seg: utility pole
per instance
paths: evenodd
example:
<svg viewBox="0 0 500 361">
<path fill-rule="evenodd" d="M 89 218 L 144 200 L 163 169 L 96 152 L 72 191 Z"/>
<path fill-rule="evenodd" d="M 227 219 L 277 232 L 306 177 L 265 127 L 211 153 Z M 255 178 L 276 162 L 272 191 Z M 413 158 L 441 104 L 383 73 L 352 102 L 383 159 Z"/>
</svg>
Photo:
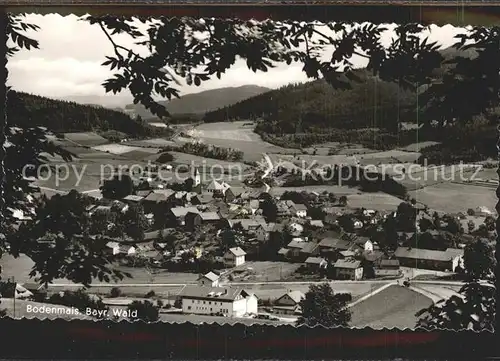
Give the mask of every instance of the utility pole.
<svg viewBox="0 0 500 361">
<path fill-rule="evenodd" d="M 17 317 L 16 316 L 16 294 L 17 286 L 15 282 L 15 276 L 12 276 L 12 281 L 14 285 L 13 303 L 13 318 Z"/>
</svg>

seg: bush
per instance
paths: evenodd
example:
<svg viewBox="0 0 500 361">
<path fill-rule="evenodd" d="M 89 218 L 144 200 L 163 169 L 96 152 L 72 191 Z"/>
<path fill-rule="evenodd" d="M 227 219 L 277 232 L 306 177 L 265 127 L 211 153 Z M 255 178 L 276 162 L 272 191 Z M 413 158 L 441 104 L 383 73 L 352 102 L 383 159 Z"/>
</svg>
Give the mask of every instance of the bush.
<svg viewBox="0 0 500 361">
<path fill-rule="evenodd" d="M 171 154 L 167 152 L 163 152 L 157 159 L 157 162 L 160 163 L 166 163 L 171 162 L 174 160 L 174 156 Z"/>
<path fill-rule="evenodd" d="M 113 287 L 110 291 L 110 297 L 114 298 L 119 297 L 123 294 L 122 293 L 121 289 L 117 287 Z"/>
<path fill-rule="evenodd" d="M 145 298 L 150 298 L 155 297 L 156 294 L 155 293 L 152 289 L 151 291 L 147 292 L 145 296 Z"/>
<path fill-rule="evenodd" d="M 45 302 L 47 298 L 47 293 L 45 292 L 35 292 L 33 298 L 34 301 L 37 302 Z"/>
<path fill-rule="evenodd" d="M 146 322 L 156 322 L 159 318 L 159 308 L 149 301 L 139 302 L 141 301 L 134 301 L 128 306 L 128 310 L 132 312 L 137 311 L 137 318 Z"/>
<path fill-rule="evenodd" d="M 1 281 L 0 284 L 0 294 L 3 296 L 1 297 L 10 298 L 14 297 L 16 287 L 16 283 L 15 282 L 5 281 L 7 282 Z"/>
</svg>

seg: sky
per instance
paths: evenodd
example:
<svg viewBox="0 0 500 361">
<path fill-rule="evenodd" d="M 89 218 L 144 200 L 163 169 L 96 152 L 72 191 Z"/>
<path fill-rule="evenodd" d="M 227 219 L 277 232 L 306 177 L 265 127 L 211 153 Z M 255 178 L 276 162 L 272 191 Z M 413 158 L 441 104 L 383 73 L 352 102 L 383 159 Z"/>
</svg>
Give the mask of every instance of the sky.
<svg viewBox="0 0 500 361">
<path fill-rule="evenodd" d="M 113 53 L 111 45 L 99 27 L 80 20 L 74 15 L 64 17 L 57 14 L 28 14 L 25 21 L 37 24 L 40 28 L 37 32 L 29 33 L 29 36 L 38 40 L 40 49 L 28 51 L 22 50 L 9 59 L 7 67 L 9 71 L 8 85 L 19 91 L 55 98 L 76 98 L 108 106 L 122 106 L 133 101 L 128 91 L 115 95 L 105 93 L 101 83 L 113 74 L 108 67 L 100 66 L 106 56 Z M 247 68 L 243 60 L 238 62 L 219 79 L 214 78 L 197 87 L 184 84 L 178 87 L 181 95 L 217 88 L 252 84 L 272 88 L 276 88 L 287 84 L 308 81 L 300 64 L 280 65 L 266 72 L 253 72 Z M 448 25 L 442 27 L 431 26 L 430 40 L 436 41 L 444 47 L 451 45 L 456 34 L 464 30 Z M 125 35 L 114 36 L 116 43 L 129 47 L 137 48 L 134 44 L 134 40 Z M 389 44 L 394 34 L 390 30 L 383 35 L 383 42 Z M 363 58 L 354 58 L 353 63 L 358 66 L 365 66 Z"/>
</svg>

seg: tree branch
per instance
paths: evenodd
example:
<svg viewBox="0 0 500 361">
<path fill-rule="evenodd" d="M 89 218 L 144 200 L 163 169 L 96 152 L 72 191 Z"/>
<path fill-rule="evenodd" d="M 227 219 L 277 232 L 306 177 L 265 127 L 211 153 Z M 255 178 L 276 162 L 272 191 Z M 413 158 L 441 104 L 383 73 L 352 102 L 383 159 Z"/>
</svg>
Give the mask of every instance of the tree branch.
<svg viewBox="0 0 500 361">
<path fill-rule="evenodd" d="M 123 46 L 116 43 L 112 38 L 100 20 L 98 23 L 101 29 L 111 43 L 114 49 L 114 51 L 117 57 L 123 62 L 124 58 L 119 51 L 119 49 L 127 52 L 132 54 L 139 59 L 144 60 L 144 58 L 143 58 L 135 52 Z"/>
<path fill-rule="evenodd" d="M 321 36 L 326 39 L 333 45 L 335 41 L 336 40 L 331 37 L 326 35 L 313 27 L 312 29 L 314 33 L 315 33 Z M 365 58 L 370 59 L 370 56 L 354 51 L 353 54 Z"/>
</svg>

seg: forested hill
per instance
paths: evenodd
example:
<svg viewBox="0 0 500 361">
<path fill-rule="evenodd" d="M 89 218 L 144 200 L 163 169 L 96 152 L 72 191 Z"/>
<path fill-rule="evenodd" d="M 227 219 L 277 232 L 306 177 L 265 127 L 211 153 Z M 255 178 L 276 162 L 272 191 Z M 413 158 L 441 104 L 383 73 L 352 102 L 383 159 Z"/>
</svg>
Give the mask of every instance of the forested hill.
<svg viewBox="0 0 500 361">
<path fill-rule="evenodd" d="M 201 114 L 231 105 L 259 94 L 269 91 L 269 88 L 262 87 L 254 85 L 247 85 L 238 87 L 228 87 L 208 90 L 197 93 L 187 94 L 178 98 L 173 99 L 170 101 L 161 101 L 160 104 L 164 105 L 172 115 L 185 114 Z M 125 107 L 125 111 L 131 114 L 135 114 L 139 115 L 145 119 L 151 118 L 154 116 L 140 104 L 130 104 Z"/>
<path fill-rule="evenodd" d="M 114 130 L 128 134 L 138 136 L 152 136 L 157 134 L 160 130 L 150 126 L 141 119 L 133 119 L 128 115 L 122 112 L 92 105 L 84 105 L 73 102 L 50 99 L 50 98 L 14 91 L 10 91 L 7 96 L 7 115 L 8 123 L 24 127 L 43 126 L 54 132 L 74 132 L 99 130 L 103 131 Z"/>
<path fill-rule="evenodd" d="M 380 81 L 363 70 L 359 70 L 358 75 L 362 79 L 362 83 L 352 83 L 352 90 L 337 90 L 322 80 L 290 85 L 258 95 L 230 106 L 206 113 L 203 121 L 212 122 L 240 119 L 269 119 L 278 129 L 267 131 L 271 133 L 291 133 L 307 131 L 311 128 L 343 128 L 386 127 L 396 126 L 398 120 L 403 121 L 414 121 L 416 117 L 415 111 L 416 95 L 401 89 L 397 84 Z"/>
</svg>

